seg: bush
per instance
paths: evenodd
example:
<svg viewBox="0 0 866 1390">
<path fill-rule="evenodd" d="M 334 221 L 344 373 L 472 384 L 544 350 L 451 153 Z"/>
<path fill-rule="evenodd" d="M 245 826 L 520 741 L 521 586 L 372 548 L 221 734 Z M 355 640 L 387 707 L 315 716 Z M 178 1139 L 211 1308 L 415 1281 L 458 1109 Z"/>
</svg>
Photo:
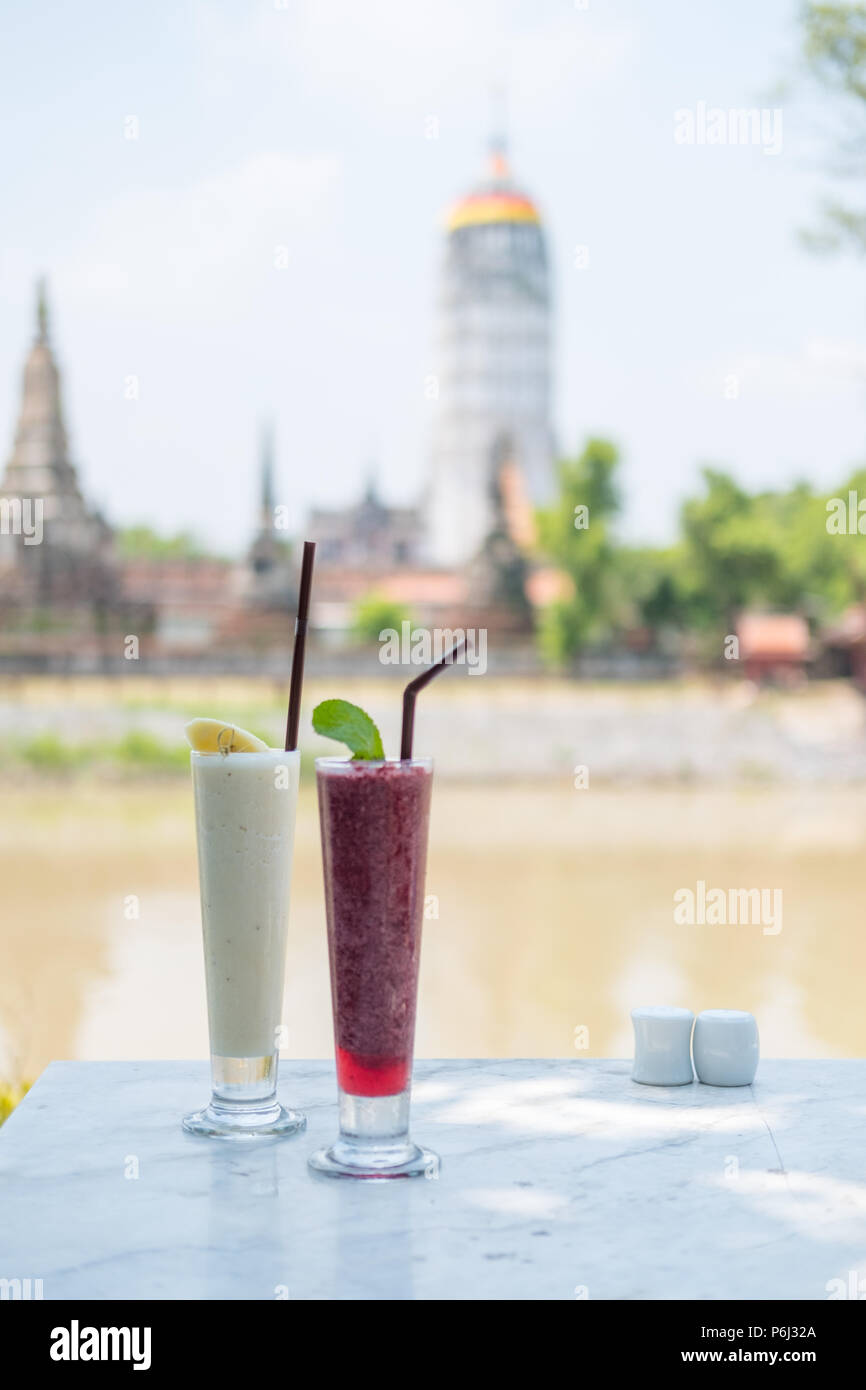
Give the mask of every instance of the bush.
<svg viewBox="0 0 866 1390">
<path fill-rule="evenodd" d="M 131 730 L 108 751 L 114 760 L 124 766 L 164 771 L 171 771 L 188 768 L 189 763 L 189 750 L 186 744 L 167 745 L 146 730 Z"/>
<path fill-rule="evenodd" d="M 403 621 L 410 620 L 410 614 L 397 602 L 373 593 L 366 596 L 354 606 L 352 629 L 357 641 L 374 643 L 380 641 L 380 634 L 383 630 L 392 629 L 400 633 Z"/>
<path fill-rule="evenodd" d="M 55 771 L 68 772 L 74 770 L 88 755 L 87 749 L 66 743 L 53 732 L 44 732 L 23 743 L 19 750 L 21 758 L 37 771 Z"/>
</svg>

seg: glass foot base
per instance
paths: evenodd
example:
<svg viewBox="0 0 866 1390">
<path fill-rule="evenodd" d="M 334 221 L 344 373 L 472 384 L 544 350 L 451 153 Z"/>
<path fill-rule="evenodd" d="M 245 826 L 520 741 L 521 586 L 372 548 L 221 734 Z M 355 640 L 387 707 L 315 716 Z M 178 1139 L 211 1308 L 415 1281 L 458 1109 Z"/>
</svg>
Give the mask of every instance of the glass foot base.
<svg viewBox="0 0 866 1390">
<path fill-rule="evenodd" d="M 306 1116 L 275 1103 L 268 1107 L 232 1108 L 216 1107 L 212 1104 L 201 1110 L 185 1116 L 182 1122 L 184 1130 L 195 1135 L 240 1142 L 275 1137 L 284 1137 L 303 1131 L 306 1127 Z"/>
<path fill-rule="evenodd" d="M 398 1148 L 373 1148 L 355 1145 L 348 1141 L 338 1139 L 331 1147 L 317 1151 L 307 1161 L 313 1171 L 330 1177 L 356 1179 L 371 1181 L 419 1177 L 434 1179 L 439 1177 L 440 1161 L 436 1153 L 410 1143 Z"/>
</svg>

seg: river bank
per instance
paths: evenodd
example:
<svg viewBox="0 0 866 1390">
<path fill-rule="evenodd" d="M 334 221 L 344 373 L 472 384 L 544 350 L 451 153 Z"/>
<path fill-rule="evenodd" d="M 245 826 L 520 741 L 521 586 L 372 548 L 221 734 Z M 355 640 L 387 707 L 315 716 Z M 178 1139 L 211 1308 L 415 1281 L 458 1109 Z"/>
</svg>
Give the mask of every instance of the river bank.
<svg viewBox="0 0 866 1390">
<path fill-rule="evenodd" d="M 847 682 L 818 682 L 792 691 L 760 690 L 745 682 L 697 682 L 641 685 L 472 677 L 455 670 L 420 701 L 416 736 L 435 757 L 440 780 L 500 781 L 531 780 L 572 782 L 576 777 L 589 785 L 853 784 L 866 781 L 866 702 Z M 202 712 L 230 719 L 276 745 L 282 740 L 286 691 L 267 679 L 161 680 L 126 678 L 0 681 L 0 756 L 11 780 L 82 773 L 101 776 L 184 775 L 188 762 L 182 724 Z M 333 751 L 333 745 L 315 736 L 308 716 L 317 701 L 339 695 L 365 707 L 380 725 L 387 750 L 395 754 L 399 743 L 400 689 L 392 680 L 357 680 L 338 683 L 312 680 L 306 685 L 301 745 L 307 775 L 315 754 Z"/>
</svg>

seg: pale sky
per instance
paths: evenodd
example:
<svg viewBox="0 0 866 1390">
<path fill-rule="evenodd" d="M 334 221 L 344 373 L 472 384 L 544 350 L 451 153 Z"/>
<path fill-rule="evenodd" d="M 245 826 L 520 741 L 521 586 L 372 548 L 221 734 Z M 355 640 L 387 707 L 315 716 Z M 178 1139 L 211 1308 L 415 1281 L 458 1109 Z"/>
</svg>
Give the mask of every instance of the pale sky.
<svg viewBox="0 0 866 1390">
<path fill-rule="evenodd" d="M 356 496 L 372 466 L 387 498 L 406 502 L 422 488 L 431 405 L 423 393 L 431 357 L 435 278 L 444 209 L 478 177 L 490 130 L 491 88 L 506 88 L 513 170 L 543 213 L 552 256 L 556 310 L 556 430 L 562 451 L 575 450 L 590 431 L 614 437 L 625 452 L 626 532 L 653 540 L 670 535 L 679 499 L 694 486 L 699 462 L 723 463 L 750 485 L 783 485 L 799 475 L 830 486 L 865 457 L 864 265 L 812 257 L 797 242 L 827 188 L 818 171 L 815 134 L 823 113 L 779 84 L 797 73 L 796 3 L 780 0 L 661 0 L 655 4 L 542 0 L 235 0 L 231 3 L 0 0 L 0 126 L 3 145 L 0 238 L 0 453 L 10 451 L 22 361 L 32 335 L 34 278 L 49 276 L 54 341 L 64 372 L 68 426 L 85 490 L 115 523 L 190 529 L 228 552 L 244 548 L 255 520 L 258 422 L 270 414 L 277 430 L 277 493 L 299 528 L 309 504 L 342 504 Z M 783 149 L 677 145 L 674 112 L 699 104 L 783 108 Z M 740 377 L 739 399 L 725 399 L 727 374 Z M 140 399 L 124 399 L 128 376 L 139 379 Z M 574 265 L 577 247 L 588 247 L 588 267 Z M 129 116 L 138 120 L 138 139 L 125 139 Z"/>
</svg>

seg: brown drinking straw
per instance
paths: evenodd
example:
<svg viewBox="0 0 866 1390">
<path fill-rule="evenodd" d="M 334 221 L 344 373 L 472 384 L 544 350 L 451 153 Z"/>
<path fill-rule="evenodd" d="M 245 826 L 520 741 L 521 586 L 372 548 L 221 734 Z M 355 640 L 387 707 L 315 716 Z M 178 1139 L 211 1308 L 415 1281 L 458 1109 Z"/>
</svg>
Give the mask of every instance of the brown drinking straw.
<svg viewBox="0 0 866 1390">
<path fill-rule="evenodd" d="M 285 746 L 286 752 L 297 749 L 306 639 L 316 542 L 304 541 L 298 608 L 295 626 L 295 636 L 289 698 Z"/>
<path fill-rule="evenodd" d="M 433 679 L 446 665 L 450 665 L 458 652 L 466 643 L 463 635 L 439 661 L 411 681 L 405 688 L 403 698 L 400 760 L 409 760 L 412 756 L 415 704 L 417 693 Z"/>
</svg>

